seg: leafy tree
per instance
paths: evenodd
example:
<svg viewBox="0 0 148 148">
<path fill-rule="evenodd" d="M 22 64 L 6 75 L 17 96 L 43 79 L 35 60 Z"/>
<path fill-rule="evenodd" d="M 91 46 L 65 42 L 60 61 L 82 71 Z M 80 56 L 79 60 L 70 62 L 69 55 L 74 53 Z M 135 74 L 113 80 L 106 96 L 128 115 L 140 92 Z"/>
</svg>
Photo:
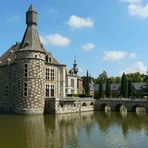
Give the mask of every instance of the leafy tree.
<svg viewBox="0 0 148 148">
<path fill-rule="evenodd" d="M 143 82 L 143 75 L 138 72 L 134 72 L 136 73 L 132 73 L 125 75 L 129 78 L 127 79 L 131 79 L 131 82 Z"/>
<path fill-rule="evenodd" d="M 106 83 L 108 76 L 107 77 L 107 73 L 108 72 L 104 71 L 99 75 L 100 76 L 95 79 L 95 84 L 99 84 L 100 80 L 101 78 L 102 80 L 103 81 L 101 82 Z"/>
<path fill-rule="evenodd" d="M 148 98 L 148 72 L 147 70 L 147 75 L 145 77 L 145 83 L 146 83 L 143 89 L 143 96 L 147 96 Z"/>
<path fill-rule="evenodd" d="M 124 72 L 121 79 L 121 92 L 120 92 L 122 96 L 122 97 L 127 98 L 128 96 L 128 80 Z"/>
<path fill-rule="evenodd" d="M 110 77 L 110 83 L 120 83 L 121 81 L 121 77 Z"/>
<path fill-rule="evenodd" d="M 103 80 L 104 79 L 100 78 L 99 85 L 99 98 L 102 98 L 103 96 Z"/>
<path fill-rule="evenodd" d="M 108 98 L 110 98 L 111 91 L 110 86 L 110 79 L 108 77 L 106 84 L 106 90 L 105 91 L 107 99 Z"/>
</svg>

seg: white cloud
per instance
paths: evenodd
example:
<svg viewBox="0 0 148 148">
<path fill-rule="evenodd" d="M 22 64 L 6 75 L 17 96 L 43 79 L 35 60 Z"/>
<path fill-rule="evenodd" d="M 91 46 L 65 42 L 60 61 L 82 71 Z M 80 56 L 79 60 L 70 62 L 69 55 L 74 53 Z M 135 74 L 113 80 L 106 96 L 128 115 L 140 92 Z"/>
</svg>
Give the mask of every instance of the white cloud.
<svg viewBox="0 0 148 148">
<path fill-rule="evenodd" d="M 110 61 L 117 61 L 121 60 L 125 58 L 127 54 L 127 52 L 121 51 L 105 51 L 104 54 L 103 60 Z"/>
<path fill-rule="evenodd" d="M 134 52 L 130 52 L 132 53 L 128 52 L 119 50 L 115 50 L 111 51 L 105 51 L 104 53 L 103 60 L 110 61 L 118 61 L 122 60 L 126 58 L 136 58 L 137 56 L 138 55 Z"/>
<path fill-rule="evenodd" d="M 138 16 L 144 18 L 148 17 L 148 3 L 143 6 L 141 5 L 132 4 L 128 6 L 128 9 L 131 16 Z"/>
<path fill-rule="evenodd" d="M 126 70 L 121 71 L 121 73 L 125 72 L 126 73 L 133 73 L 138 72 L 146 74 L 147 68 L 144 64 L 143 62 L 139 61 L 138 61 L 134 63 L 130 66 L 125 69 Z"/>
<path fill-rule="evenodd" d="M 82 46 L 82 50 L 86 51 L 90 51 L 94 49 L 95 47 L 96 46 L 92 43 L 88 43 Z"/>
<path fill-rule="evenodd" d="M 65 47 L 69 45 L 71 41 L 71 40 L 66 37 L 59 34 L 53 34 L 45 36 L 40 36 L 40 38 L 41 42 L 45 45 L 51 44 L 56 46 Z"/>
<path fill-rule="evenodd" d="M 88 28 L 93 27 L 94 23 L 93 19 L 89 18 L 90 17 L 84 18 L 74 15 L 73 15 L 71 16 L 70 17 L 67 23 L 68 23 L 69 26 L 73 28 L 77 28 L 90 27 Z"/>
<path fill-rule="evenodd" d="M 143 18 L 144 18 L 148 17 L 148 4 L 147 2 L 144 6 L 142 3 L 142 0 L 119 0 L 128 4 L 128 11 L 131 16 L 137 16 Z"/>
<path fill-rule="evenodd" d="M 15 15 L 13 15 L 9 17 L 6 17 L 6 21 L 11 22 L 15 21 L 19 21 L 20 20 L 19 16 Z"/>
</svg>

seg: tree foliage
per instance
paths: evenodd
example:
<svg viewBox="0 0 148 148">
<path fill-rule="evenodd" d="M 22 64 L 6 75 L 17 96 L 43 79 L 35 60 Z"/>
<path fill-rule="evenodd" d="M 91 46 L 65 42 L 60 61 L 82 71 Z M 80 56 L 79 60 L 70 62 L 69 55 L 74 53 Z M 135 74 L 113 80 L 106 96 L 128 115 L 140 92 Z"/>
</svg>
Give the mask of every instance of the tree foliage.
<svg viewBox="0 0 148 148">
<path fill-rule="evenodd" d="M 87 69 L 87 73 L 85 77 L 81 77 L 83 78 L 83 85 L 85 92 L 86 95 L 90 95 L 90 91 L 89 84 L 91 80 L 91 77 L 90 79 L 88 71 Z"/>
<path fill-rule="evenodd" d="M 108 78 L 106 83 L 106 87 L 105 92 L 107 98 L 110 98 L 111 93 L 110 84 L 110 79 Z"/>
<path fill-rule="evenodd" d="M 100 78 L 99 85 L 99 98 L 102 98 L 104 94 L 103 91 L 103 80 L 104 79 Z"/>
<path fill-rule="evenodd" d="M 110 83 L 120 83 L 121 81 L 121 77 L 117 76 L 118 77 L 112 77 L 108 78 L 110 79 Z"/>
<path fill-rule="evenodd" d="M 120 93 L 122 97 L 127 98 L 128 96 L 128 80 L 124 72 L 121 79 L 121 92 Z"/>
<path fill-rule="evenodd" d="M 147 75 L 145 75 L 145 85 L 143 89 L 143 96 L 147 96 L 148 98 L 148 72 L 147 70 Z"/>
<path fill-rule="evenodd" d="M 129 79 L 128 82 L 128 98 L 133 98 L 134 94 L 134 88 L 131 82 L 131 79 Z"/>
<path fill-rule="evenodd" d="M 126 75 L 128 79 L 130 79 L 132 83 L 135 82 L 143 82 L 144 78 L 143 75 L 138 72 L 134 72 L 136 73 L 131 73 Z"/>
<path fill-rule="evenodd" d="M 102 80 L 103 81 L 101 82 L 106 83 L 108 76 L 107 77 L 107 73 L 108 72 L 104 71 L 100 74 L 99 75 L 95 80 L 95 84 L 99 84 L 100 80 L 101 78 Z"/>
</svg>

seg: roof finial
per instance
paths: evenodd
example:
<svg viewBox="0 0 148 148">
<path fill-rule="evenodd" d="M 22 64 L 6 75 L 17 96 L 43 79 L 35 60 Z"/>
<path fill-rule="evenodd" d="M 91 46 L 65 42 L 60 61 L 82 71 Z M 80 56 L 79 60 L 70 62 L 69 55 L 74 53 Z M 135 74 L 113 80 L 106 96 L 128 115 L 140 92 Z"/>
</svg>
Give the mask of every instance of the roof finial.
<svg viewBox="0 0 148 148">
<path fill-rule="evenodd" d="M 74 55 L 74 64 L 76 64 L 76 55 Z"/>
<path fill-rule="evenodd" d="M 28 10 L 29 11 L 35 11 L 35 10 L 32 4 L 31 4 Z"/>
</svg>

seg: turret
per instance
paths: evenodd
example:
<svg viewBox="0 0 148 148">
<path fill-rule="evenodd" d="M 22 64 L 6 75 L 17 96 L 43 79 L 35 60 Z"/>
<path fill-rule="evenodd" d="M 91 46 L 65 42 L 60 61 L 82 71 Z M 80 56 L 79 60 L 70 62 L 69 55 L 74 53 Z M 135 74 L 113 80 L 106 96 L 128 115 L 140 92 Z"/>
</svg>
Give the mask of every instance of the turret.
<svg viewBox="0 0 148 148">
<path fill-rule="evenodd" d="M 77 75 L 78 71 L 77 65 L 76 62 L 76 57 L 74 61 L 73 68 L 68 72 L 73 75 L 73 74 Z"/>
<path fill-rule="evenodd" d="M 31 5 L 26 13 L 26 21 L 27 27 L 20 45 L 20 47 L 16 52 L 16 62 L 17 80 L 19 83 L 19 91 L 17 94 L 16 108 L 16 112 L 19 113 L 40 113 L 42 114 L 44 110 L 44 101 L 45 93 L 43 87 L 44 89 L 45 73 L 45 51 L 40 41 L 39 36 L 37 30 L 37 13 L 34 9 L 32 5 Z"/>
<path fill-rule="evenodd" d="M 38 15 L 36 11 L 34 9 L 32 5 L 31 5 L 26 13 L 26 22 L 27 26 L 33 25 L 37 25 L 37 15 Z"/>
</svg>

